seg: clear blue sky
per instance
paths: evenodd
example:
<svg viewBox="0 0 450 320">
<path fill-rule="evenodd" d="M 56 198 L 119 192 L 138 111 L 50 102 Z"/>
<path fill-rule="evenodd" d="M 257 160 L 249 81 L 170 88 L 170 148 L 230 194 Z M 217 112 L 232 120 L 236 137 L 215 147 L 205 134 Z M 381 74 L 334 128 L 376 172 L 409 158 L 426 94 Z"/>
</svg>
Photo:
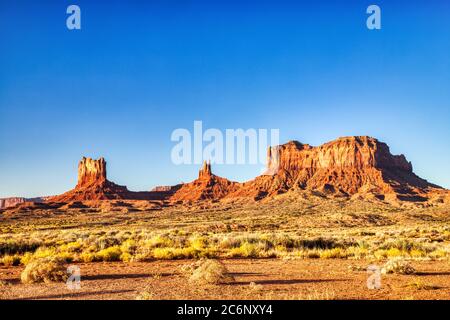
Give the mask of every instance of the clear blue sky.
<svg viewBox="0 0 450 320">
<path fill-rule="evenodd" d="M 279 128 L 282 142 L 292 139 L 315 145 L 346 135 L 371 135 L 389 144 L 393 153 L 404 153 L 413 164 L 416 173 L 434 183 L 450 188 L 450 126 L 450 1 L 319 1 L 272 1 L 147 1 L 103 1 L 83 0 L 25 1 L 17 0 L 0 2 L 0 197 L 52 195 L 67 191 L 75 185 L 77 164 L 82 156 L 104 156 L 108 160 L 109 178 L 134 190 L 147 190 L 156 185 L 173 184 L 194 179 L 199 166 L 173 165 L 170 158 L 172 131 L 177 128 L 192 128 L 194 120 L 202 120 L 206 128 Z M 252 178 L 260 172 L 260 166 L 223 166 L 212 167 L 216 174 L 240 181 Z M 382 31 L 369 31 L 366 27 L 366 8 L 374 2 L 382 8 Z M 80 5 L 82 12 L 82 31 L 69 31 L 66 27 L 66 7 L 71 4 Z"/>
</svg>

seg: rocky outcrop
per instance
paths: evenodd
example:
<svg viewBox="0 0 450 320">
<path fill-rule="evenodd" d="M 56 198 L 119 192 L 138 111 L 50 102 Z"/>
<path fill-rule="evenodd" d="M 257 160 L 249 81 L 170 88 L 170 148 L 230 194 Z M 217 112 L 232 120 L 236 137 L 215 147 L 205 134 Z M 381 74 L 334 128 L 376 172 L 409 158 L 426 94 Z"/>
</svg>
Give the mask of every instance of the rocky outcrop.
<svg viewBox="0 0 450 320">
<path fill-rule="evenodd" d="M 4 198 L 0 199 L 0 209 L 2 209 L 16 206 L 20 204 L 28 202 L 39 203 L 43 202 L 48 197 L 23 198 L 25 197 L 10 197 L 8 198 Z"/>
<path fill-rule="evenodd" d="M 126 187 L 117 185 L 107 179 L 106 161 L 102 158 L 95 160 L 83 157 L 78 167 L 78 182 L 74 189 L 60 196 L 54 197 L 48 200 L 64 202 L 90 200 L 122 199 L 137 200 L 164 200 L 170 202 L 233 199 L 239 198 L 259 200 L 287 192 L 308 191 L 325 195 L 372 199 L 408 201 L 426 201 L 432 199 L 436 202 L 448 202 L 448 191 L 430 183 L 414 174 L 412 166 L 403 155 L 392 155 L 387 145 L 374 138 L 364 136 L 344 137 L 316 147 L 294 141 L 268 149 L 268 167 L 264 174 L 244 183 L 233 182 L 213 174 L 210 162 L 204 162 L 197 179 L 191 182 L 170 187 L 158 187 L 149 192 L 131 192 Z"/>
<path fill-rule="evenodd" d="M 156 186 L 149 191 L 151 192 L 169 192 L 174 190 L 175 186 Z"/>
<path fill-rule="evenodd" d="M 131 199 L 135 197 L 126 187 L 115 184 L 107 179 L 106 161 L 102 158 L 96 160 L 83 157 L 78 166 L 78 182 L 74 189 L 63 194 L 49 199 L 48 202 L 64 202 L 90 200 L 126 199 Z"/>
<path fill-rule="evenodd" d="M 268 170 L 269 174 L 258 177 L 254 180 L 244 184 L 241 189 L 231 196 L 252 196 L 259 198 L 288 191 L 293 189 L 316 190 L 328 194 L 353 195 L 358 193 L 365 194 L 369 193 L 383 199 L 386 195 L 403 200 L 410 200 L 417 201 L 426 200 L 427 193 L 440 188 L 416 176 L 413 172 L 411 163 L 402 155 L 392 155 L 387 145 L 374 138 L 362 136 L 340 138 L 334 141 L 315 147 L 295 141 L 291 141 L 283 145 L 269 149 Z M 273 156 L 274 151 L 277 155 Z"/>
<path fill-rule="evenodd" d="M 374 138 L 365 136 L 353 136 L 340 138 L 317 147 L 295 141 L 291 141 L 282 145 L 268 148 L 268 166 L 265 174 L 245 183 L 232 182 L 212 174 L 210 163 L 204 162 L 197 179 L 190 183 L 180 185 L 179 190 L 172 195 L 171 200 L 178 201 L 192 201 L 208 199 L 216 200 L 226 198 L 243 198 L 259 200 L 287 192 L 301 190 L 318 192 L 325 195 L 372 199 L 410 201 L 425 201 L 440 195 L 444 189 L 430 183 L 414 174 L 411 163 L 407 161 L 404 155 L 392 155 L 387 144 L 381 142 Z"/>
<path fill-rule="evenodd" d="M 170 200 L 175 202 L 182 201 L 216 200 L 218 200 L 237 190 L 240 184 L 215 175 L 211 172 L 211 164 L 205 161 L 198 175 L 198 179 L 188 183 L 180 185 L 178 190 L 170 197 Z"/>
<path fill-rule="evenodd" d="M 78 180 L 76 188 L 88 188 L 93 185 L 103 184 L 107 181 L 106 162 L 103 157 L 96 160 L 89 158 L 83 157 L 78 166 Z"/>
<path fill-rule="evenodd" d="M 107 179 L 107 164 L 104 158 L 94 159 L 83 157 L 78 166 L 78 180 L 75 188 L 61 195 L 48 198 L 46 202 L 61 202 L 66 203 L 95 200 L 164 200 L 174 193 L 180 186 L 174 186 L 167 190 L 135 192 L 128 190 L 126 186 L 117 185 Z"/>
<path fill-rule="evenodd" d="M 23 203 L 27 201 L 26 198 L 18 197 L 11 197 L 9 198 L 4 198 L 0 199 L 0 209 L 11 207 L 12 207 L 18 204 Z"/>
</svg>

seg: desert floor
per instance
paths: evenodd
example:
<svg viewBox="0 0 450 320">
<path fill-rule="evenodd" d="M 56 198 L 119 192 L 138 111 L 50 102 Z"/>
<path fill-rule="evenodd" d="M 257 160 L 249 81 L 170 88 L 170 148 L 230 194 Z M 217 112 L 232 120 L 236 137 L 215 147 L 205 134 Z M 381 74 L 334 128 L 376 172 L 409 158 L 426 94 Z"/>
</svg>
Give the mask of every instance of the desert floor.
<svg viewBox="0 0 450 320">
<path fill-rule="evenodd" d="M 245 204 L 239 203 L 214 203 L 198 205 L 167 206 L 163 203 L 118 201 L 82 204 L 78 203 L 69 204 L 59 209 L 17 208 L 0 212 L 0 299 L 134 299 L 144 295 L 146 299 L 450 299 L 450 209 L 448 205 L 392 205 L 384 203 L 342 199 L 328 199 L 320 195 L 299 195 L 279 196 L 275 201 Z M 81 268 L 81 290 L 68 290 L 65 283 L 46 283 L 22 284 L 19 276 L 31 260 L 46 257 L 56 257 Z M 235 280 L 232 284 L 201 285 L 190 282 L 181 270 L 182 266 L 205 257 L 222 261 Z M 416 274 L 405 275 L 397 273 L 382 275 L 380 290 L 367 289 L 368 265 L 382 267 L 392 259 L 401 259 L 415 267 Z"/>
<path fill-rule="evenodd" d="M 0 268 L 0 279 L 7 283 L 0 290 L 0 298 L 5 299 L 134 299 L 144 291 L 149 292 L 152 299 L 450 299 L 450 264 L 446 262 L 437 262 L 423 261 L 412 263 L 418 272 L 414 275 L 382 275 L 380 289 L 367 289 L 368 274 L 365 270 L 368 263 L 364 261 L 332 260 L 304 260 L 256 259 L 232 259 L 223 261 L 236 281 L 230 284 L 207 286 L 198 286 L 190 284 L 178 271 L 180 266 L 188 262 L 183 260 L 128 263 L 117 262 L 103 263 L 78 264 L 81 269 L 81 290 L 69 290 L 64 283 L 34 284 L 20 284 L 21 267 Z M 353 267 L 360 267 L 359 271 L 352 271 Z"/>
</svg>

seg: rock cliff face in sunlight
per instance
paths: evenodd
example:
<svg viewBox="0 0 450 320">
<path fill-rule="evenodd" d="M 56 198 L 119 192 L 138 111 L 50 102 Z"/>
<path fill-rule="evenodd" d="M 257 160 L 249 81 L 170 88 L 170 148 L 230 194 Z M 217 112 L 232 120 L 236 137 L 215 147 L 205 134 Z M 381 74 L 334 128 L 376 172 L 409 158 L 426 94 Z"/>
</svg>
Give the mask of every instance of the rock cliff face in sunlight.
<svg viewBox="0 0 450 320">
<path fill-rule="evenodd" d="M 102 158 L 96 160 L 83 157 L 78 166 L 78 182 L 74 189 L 58 196 L 52 197 L 48 200 L 52 202 L 64 202 L 88 200 L 126 199 L 132 198 L 132 193 L 124 186 L 118 185 L 108 180 L 107 179 L 106 161 Z"/>
<path fill-rule="evenodd" d="M 211 164 L 205 161 L 195 181 L 174 186 L 158 187 L 149 192 L 131 192 L 124 186 L 117 185 L 107 179 L 106 161 L 102 158 L 96 160 L 83 157 L 78 166 L 78 182 L 74 189 L 61 195 L 48 199 L 49 202 L 64 202 L 90 200 L 124 199 L 131 200 L 162 200 L 168 203 L 201 201 L 205 200 L 216 201 L 223 199 L 238 199 L 259 200 L 285 193 L 303 193 L 303 195 L 313 192 L 324 196 L 345 197 L 352 199 L 360 199 L 422 202 L 433 199 L 437 202 L 449 202 L 448 191 L 430 183 L 414 174 L 412 166 L 403 155 L 393 155 L 386 144 L 366 135 L 340 138 L 316 147 L 294 141 L 278 146 L 270 147 L 268 151 L 268 165 L 266 173 L 244 183 L 233 182 L 212 173 Z"/>
<path fill-rule="evenodd" d="M 441 188 L 420 178 L 413 173 L 412 166 L 403 155 L 392 155 L 387 145 L 374 138 L 363 136 L 355 136 L 353 137 L 343 137 L 316 147 L 294 141 L 269 149 L 268 169 L 269 175 L 258 176 L 255 180 L 245 183 L 236 195 L 251 195 L 258 198 L 293 190 L 314 190 L 329 194 L 348 196 L 373 196 L 383 199 L 387 197 L 401 200 L 424 201 L 428 193 Z"/>
<path fill-rule="evenodd" d="M 107 178 L 106 167 L 106 162 L 103 157 L 97 160 L 92 159 L 83 157 L 79 164 L 78 169 L 78 182 L 76 188 L 81 188 L 88 187 L 95 184 L 103 184 L 107 181 L 106 176 Z"/>
<path fill-rule="evenodd" d="M 387 145 L 374 138 L 362 136 L 340 138 L 317 147 L 295 141 L 291 141 L 285 144 L 268 148 L 268 167 L 266 173 L 250 181 L 243 183 L 237 183 L 212 175 L 210 164 L 205 163 L 197 180 L 185 185 L 174 195 L 173 199 L 180 200 L 188 200 L 234 198 L 249 198 L 257 200 L 292 191 L 317 191 L 325 195 L 367 198 L 377 198 L 381 200 L 424 201 L 432 194 L 443 189 L 420 178 L 413 173 L 412 166 L 403 155 L 392 155 Z"/>
</svg>

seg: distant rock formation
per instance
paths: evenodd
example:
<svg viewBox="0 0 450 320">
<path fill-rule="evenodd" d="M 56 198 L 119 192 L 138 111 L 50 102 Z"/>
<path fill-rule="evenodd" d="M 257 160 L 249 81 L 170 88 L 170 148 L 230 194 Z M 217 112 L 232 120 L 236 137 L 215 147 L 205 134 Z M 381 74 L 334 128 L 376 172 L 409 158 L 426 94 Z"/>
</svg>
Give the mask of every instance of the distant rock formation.
<svg viewBox="0 0 450 320">
<path fill-rule="evenodd" d="M 102 157 L 97 160 L 83 157 L 78 166 L 78 182 L 74 189 L 58 196 L 52 197 L 47 201 L 52 202 L 64 202 L 88 200 L 128 199 L 134 198 L 132 194 L 125 186 L 118 185 L 108 180 L 107 179 L 106 161 Z"/>
<path fill-rule="evenodd" d="M 83 157 L 78 166 L 78 182 L 75 188 L 88 188 L 93 185 L 97 185 L 104 184 L 107 180 L 106 166 L 106 162 L 103 157 L 96 160 L 89 158 Z"/>
<path fill-rule="evenodd" d="M 268 149 L 268 167 L 265 174 L 257 177 L 253 180 L 243 183 L 232 182 L 216 176 L 211 173 L 211 164 L 205 162 L 199 173 L 199 178 L 189 184 L 185 184 L 173 195 L 172 199 L 179 200 L 190 200 L 236 198 L 250 198 L 258 200 L 286 192 L 297 190 L 318 191 L 325 195 L 352 196 L 357 195 L 363 198 L 372 198 L 408 201 L 426 201 L 431 194 L 443 189 L 420 178 L 413 173 L 411 163 L 407 161 L 404 155 L 392 155 L 387 145 L 374 138 L 363 136 L 343 137 L 316 147 L 294 141 Z"/>
<path fill-rule="evenodd" d="M 17 206 L 15 205 L 21 204 L 27 202 L 32 202 L 39 203 L 44 201 L 45 197 L 28 198 L 20 197 L 10 197 L 8 198 L 4 198 L 0 199 L 0 209 L 2 209 Z"/>
<path fill-rule="evenodd" d="M 179 189 L 170 197 L 170 201 L 188 201 L 211 200 L 219 200 L 232 192 L 236 191 L 239 186 L 239 183 L 230 181 L 212 174 L 210 163 L 205 161 L 200 171 L 197 179 L 189 183 L 180 185 Z"/>
<path fill-rule="evenodd" d="M 172 191 L 175 187 L 176 186 L 157 186 L 153 188 L 149 191 L 152 192 L 168 192 Z"/>
<path fill-rule="evenodd" d="M 124 186 L 120 186 L 107 179 L 106 162 L 103 158 L 96 160 L 84 157 L 80 162 L 78 168 L 78 182 L 74 189 L 61 195 L 48 199 L 49 202 L 68 202 L 73 201 L 119 199 L 138 200 L 161 200 L 172 202 L 232 199 L 240 198 L 258 200 L 289 192 L 308 191 L 318 192 L 323 195 L 340 196 L 351 198 L 373 199 L 403 201 L 426 201 L 434 198 L 436 202 L 448 202 L 450 192 L 414 175 L 411 163 L 402 155 L 392 155 L 387 145 L 374 138 L 362 136 L 340 138 L 317 147 L 295 141 L 268 148 L 268 166 L 266 172 L 252 180 L 244 183 L 233 182 L 212 173 L 210 162 L 204 162 L 195 181 L 174 186 L 155 187 L 151 192 L 131 192 Z"/>
</svg>

